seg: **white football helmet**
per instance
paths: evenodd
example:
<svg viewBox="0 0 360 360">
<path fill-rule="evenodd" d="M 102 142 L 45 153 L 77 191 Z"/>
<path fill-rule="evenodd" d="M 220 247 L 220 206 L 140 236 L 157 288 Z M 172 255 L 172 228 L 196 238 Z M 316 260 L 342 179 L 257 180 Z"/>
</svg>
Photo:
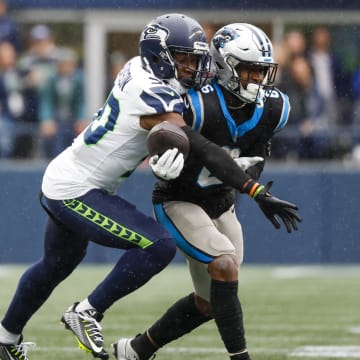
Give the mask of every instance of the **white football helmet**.
<svg viewBox="0 0 360 360">
<path fill-rule="evenodd" d="M 234 23 L 225 26 L 218 30 L 211 39 L 210 50 L 211 55 L 216 68 L 219 83 L 244 102 L 251 103 L 265 99 L 266 95 L 270 94 L 271 91 L 264 91 L 273 88 L 278 65 L 274 61 L 272 43 L 266 34 L 260 29 L 253 25 L 245 23 Z M 249 82 L 249 79 L 240 79 L 236 68 L 240 65 L 248 67 L 262 68 L 264 72 L 264 80 L 260 83 Z"/>
</svg>

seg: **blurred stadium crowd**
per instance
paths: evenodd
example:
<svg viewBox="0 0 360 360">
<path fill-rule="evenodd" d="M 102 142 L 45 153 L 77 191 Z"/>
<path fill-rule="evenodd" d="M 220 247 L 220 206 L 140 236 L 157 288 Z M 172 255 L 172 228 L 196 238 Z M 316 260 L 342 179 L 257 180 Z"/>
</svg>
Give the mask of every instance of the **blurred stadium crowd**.
<svg viewBox="0 0 360 360">
<path fill-rule="evenodd" d="M 86 107 L 85 84 L 81 51 L 71 46 L 62 46 L 68 42 L 59 33 L 55 34 L 50 24 L 34 24 L 30 29 L 14 20 L 9 13 L 8 2 L 0 0 L 0 158 L 11 159 L 50 159 L 71 143 L 74 136 L 80 132 L 88 123 Z M 289 96 L 292 108 L 289 122 L 285 129 L 273 138 L 272 151 L 272 159 L 283 159 L 291 161 L 316 160 L 353 160 L 360 164 L 360 59 L 355 61 L 358 65 L 349 70 L 333 43 L 331 28 L 322 25 L 314 27 L 306 34 L 303 29 L 292 29 L 286 32 L 281 42 L 274 43 L 276 60 L 279 64 L 277 79 L 277 86 Z M 112 81 L 127 59 L 121 51 L 115 51 L 108 55 L 109 65 L 107 90 L 111 87 Z M 203 23 L 209 39 L 217 28 L 213 23 Z"/>
</svg>

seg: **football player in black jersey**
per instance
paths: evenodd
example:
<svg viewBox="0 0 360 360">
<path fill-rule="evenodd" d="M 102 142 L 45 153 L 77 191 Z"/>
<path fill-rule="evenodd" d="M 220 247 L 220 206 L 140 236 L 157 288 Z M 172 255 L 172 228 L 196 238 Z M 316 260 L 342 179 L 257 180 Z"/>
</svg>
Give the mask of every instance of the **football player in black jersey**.
<svg viewBox="0 0 360 360">
<path fill-rule="evenodd" d="M 146 331 L 133 339 L 120 339 L 115 346 L 115 354 L 118 360 L 148 360 L 157 349 L 189 332 L 210 319 L 214 319 L 231 360 L 249 360 L 250 356 L 247 350 L 241 305 L 238 296 L 238 270 L 243 258 L 243 242 L 242 229 L 234 211 L 235 189 L 225 185 L 202 164 L 191 151 L 182 172 L 174 181 L 158 181 L 152 196 L 157 220 L 175 237 L 178 247 L 186 256 L 195 291 L 176 302 Z M 211 54 L 216 68 L 217 78 L 210 84 L 203 86 L 200 91 L 192 90 L 187 94 L 188 107 L 184 117 L 188 125 L 208 139 L 226 149 L 242 169 L 247 171 L 252 179 L 258 179 L 264 167 L 269 141 L 274 134 L 285 126 L 288 119 L 290 108 L 288 97 L 273 86 L 278 65 L 273 60 L 272 44 L 266 34 L 255 26 L 243 22 L 225 26 L 215 33 L 211 41 Z M 302 219 L 293 211 L 283 219 L 288 233 L 297 229 L 297 223 Z M 278 229 L 281 225 L 276 217 L 267 216 Z"/>
</svg>

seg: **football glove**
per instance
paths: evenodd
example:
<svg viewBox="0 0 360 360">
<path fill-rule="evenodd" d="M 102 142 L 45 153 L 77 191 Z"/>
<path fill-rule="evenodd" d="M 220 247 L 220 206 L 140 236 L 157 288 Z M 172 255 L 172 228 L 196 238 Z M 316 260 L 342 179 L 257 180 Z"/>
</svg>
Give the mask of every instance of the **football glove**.
<svg viewBox="0 0 360 360">
<path fill-rule="evenodd" d="M 271 181 L 266 184 L 266 186 L 261 185 L 252 180 L 246 184 L 245 192 L 249 194 L 258 204 L 265 216 L 269 219 L 276 229 L 279 229 L 281 227 L 280 218 L 285 226 L 288 233 L 290 233 L 294 230 L 298 230 L 298 221 L 299 223 L 303 220 L 297 212 L 298 208 L 296 205 L 286 201 L 284 201 L 273 196 L 269 191 L 270 187 L 271 187 L 273 182 Z"/>
<path fill-rule="evenodd" d="M 254 156 L 252 157 L 243 157 L 235 158 L 234 160 L 240 168 L 244 171 L 245 171 L 249 168 L 256 165 L 258 163 L 264 161 L 264 158 L 258 156 Z"/>
<path fill-rule="evenodd" d="M 172 180 L 178 177 L 183 169 L 184 163 L 184 158 L 183 153 L 179 152 L 177 148 L 172 148 L 174 149 L 169 149 L 164 152 L 161 156 L 157 155 L 151 156 L 149 160 L 149 164 L 154 174 L 158 177 L 165 180 Z"/>
</svg>

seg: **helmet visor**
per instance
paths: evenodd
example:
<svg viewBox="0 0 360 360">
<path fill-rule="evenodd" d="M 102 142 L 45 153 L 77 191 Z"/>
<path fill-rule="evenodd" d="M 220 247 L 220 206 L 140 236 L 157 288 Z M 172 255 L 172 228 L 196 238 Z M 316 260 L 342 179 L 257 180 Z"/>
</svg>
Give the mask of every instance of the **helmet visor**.
<svg viewBox="0 0 360 360">
<path fill-rule="evenodd" d="M 169 49 L 175 64 L 177 73 L 176 77 L 182 84 L 184 87 L 191 88 L 199 89 L 210 75 L 211 59 L 209 52 L 208 46 L 206 43 L 196 42 L 193 48 L 172 47 Z"/>
<path fill-rule="evenodd" d="M 243 81 L 251 82 L 249 74 L 252 73 L 261 74 L 262 76 L 261 85 L 265 87 L 273 87 L 275 83 L 276 76 L 278 65 L 277 63 L 261 61 L 256 62 L 252 61 L 248 61 L 240 60 L 233 56 L 228 56 L 226 60 L 227 64 L 233 69 L 233 76 L 238 78 Z M 244 73 L 248 73 L 247 78 L 239 75 Z"/>
</svg>

